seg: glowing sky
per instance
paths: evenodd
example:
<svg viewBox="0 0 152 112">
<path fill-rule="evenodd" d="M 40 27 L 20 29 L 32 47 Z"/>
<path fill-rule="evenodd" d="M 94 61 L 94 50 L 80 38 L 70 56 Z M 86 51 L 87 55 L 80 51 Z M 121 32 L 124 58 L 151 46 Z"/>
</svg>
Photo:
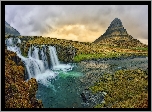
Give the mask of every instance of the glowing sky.
<svg viewBox="0 0 152 112">
<path fill-rule="evenodd" d="M 123 25 L 127 32 L 135 38 L 139 40 L 143 43 L 148 44 L 148 6 L 144 5 L 41 5 L 28 5 L 16 5 L 18 6 L 12 5 L 7 5 L 9 6 L 5 6 L 5 21 L 7 22 L 13 27 L 19 31 L 21 35 L 32 36 L 32 35 L 37 36 L 42 36 L 53 37 L 61 39 L 67 39 L 86 42 L 92 42 L 100 36 L 106 31 L 113 19 L 117 17 L 117 18 L 121 19 Z"/>
</svg>

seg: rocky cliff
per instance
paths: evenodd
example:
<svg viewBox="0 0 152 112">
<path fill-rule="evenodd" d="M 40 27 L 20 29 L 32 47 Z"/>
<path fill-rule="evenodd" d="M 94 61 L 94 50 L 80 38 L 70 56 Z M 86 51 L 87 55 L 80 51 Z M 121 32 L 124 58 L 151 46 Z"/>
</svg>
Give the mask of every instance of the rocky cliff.
<svg viewBox="0 0 152 112">
<path fill-rule="evenodd" d="M 142 43 L 138 40 L 133 38 L 132 36 L 127 33 L 126 28 L 125 30 L 120 19 L 116 18 L 111 22 L 111 24 L 110 25 L 104 34 L 99 37 L 99 38 L 94 41 L 94 43 L 99 44 L 104 44 L 112 46 L 125 47 L 146 47 L 148 46 Z"/>
</svg>

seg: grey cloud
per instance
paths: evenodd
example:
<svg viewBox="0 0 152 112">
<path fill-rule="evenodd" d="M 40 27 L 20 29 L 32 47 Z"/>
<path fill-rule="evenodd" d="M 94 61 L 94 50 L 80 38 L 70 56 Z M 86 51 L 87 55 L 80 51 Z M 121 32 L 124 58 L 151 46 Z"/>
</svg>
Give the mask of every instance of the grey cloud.
<svg viewBox="0 0 152 112">
<path fill-rule="evenodd" d="M 8 5 L 10 6 L 6 6 L 6 10 L 5 14 L 6 20 L 9 23 L 15 28 L 23 35 L 32 34 L 38 35 L 42 35 L 43 33 L 47 33 L 59 30 L 57 29 L 66 25 L 74 25 L 78 24 L 85 25 L 88 31 L 89 30 L 95 32 L 101 31 L 101 36 L 103 32 L 104 33 L 114 18 L 117 17 L 121 20 L 125 29 L 127 29 L 128 33 L 134 37 L 135 38 L 140 38 L 147 39 L 148 25 L 148 6 L 140 6 L 130 5 L 132 6 L 124 5 L 126 6 L 122 5 L 117 6 L 113 5 L 112 6 L 102 5 L 84 5 L 86 6 L 80 5 L 63 5 L 65 6 L 59 5 L 53 5 L 47 6 L 49 5 L 41 6 L 24 6 L 26 5 L 20 6 L 12 6 Z M 79 31 L 76 30 L 74 33 L 77 36 Z"/>
</svg>

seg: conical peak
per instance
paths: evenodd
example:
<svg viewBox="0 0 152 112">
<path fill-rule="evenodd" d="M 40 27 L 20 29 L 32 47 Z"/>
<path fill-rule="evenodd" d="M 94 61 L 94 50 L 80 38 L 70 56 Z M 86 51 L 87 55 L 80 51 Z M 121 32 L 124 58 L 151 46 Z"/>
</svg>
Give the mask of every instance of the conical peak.
<svg viewBox="0 0 152 112">
<path fill-rule="evenodd" d="M 111 23 L 107 30 L 106 31 L 103 35 L 103 36 L 110 37 L 108 36 L 121 35 L 128 35 L 126 29 L 125 30 L 120 19 L 116 18 L 111 22 Z"/>
<path fill-rule="evenodd" d="M 116 18 L 111 22 L 110 27 L 123 27 L 121 20 L 117 18 Z"/>
<path fill-rule="evenodd" d="M 122 21 L 118 18 L 116 18 L 112 21 L 120 21 L 120 22 Z"/>
</svg>

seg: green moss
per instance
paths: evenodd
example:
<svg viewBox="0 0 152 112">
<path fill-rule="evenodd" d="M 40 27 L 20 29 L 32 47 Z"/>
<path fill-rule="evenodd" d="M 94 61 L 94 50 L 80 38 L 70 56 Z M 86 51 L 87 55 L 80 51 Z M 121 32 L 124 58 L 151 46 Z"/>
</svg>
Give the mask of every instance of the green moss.
<svg viewBox="0 0 152 112">
<path fill-rule="evenodd" d="M 148 51 L 148 47 L 144 48 L 145 47 L 137 47 L 132 49 L 138 50 L 147 51 Z"/>
<path fill-rule="evenodd" d="M 121 57 L 121 56 L 126 54 L 122 53 L 114 53 L 110 52 L 112 53 L 108 53 L 94 54 L 80 54 L 74 57 L 74 61 L 77 62 L 79 62 L 85 60 L 97 59 L 106 58 L 112 58 Z"/>
</svg>

